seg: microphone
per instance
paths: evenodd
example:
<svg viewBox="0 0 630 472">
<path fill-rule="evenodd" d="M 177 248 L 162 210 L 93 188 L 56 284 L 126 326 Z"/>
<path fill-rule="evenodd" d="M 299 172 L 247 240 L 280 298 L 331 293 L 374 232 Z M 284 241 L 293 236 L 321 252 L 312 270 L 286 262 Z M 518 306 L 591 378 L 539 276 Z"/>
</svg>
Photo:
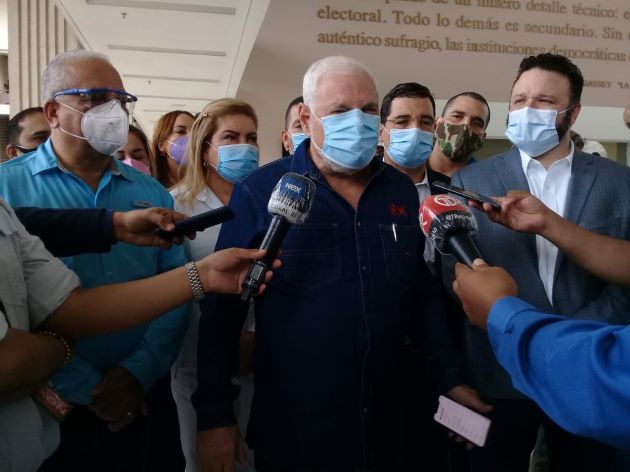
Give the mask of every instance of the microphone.
<svg viewBox="0 0 630 472">
<path fill-rule="evenodd" d="M 461 262 L 471 267 L 474 259 L 482 257 L 478 249 L 472 239 L 477 231 L 476 221 L 469 208 L 457 199 L 444 194 L 425 197 L 420 207 L 419 219 L 421 228 L 426 237 L 441 254 L 447 255 L 452 254 Z"/>
<path fill-rule="evenodd" d="M 241 300 L 246 301 L 250 299 L 253 294 L 257 293 L 267 271 L 270 267 L 289 229 L 292 224 L 303 224 L 306 220 L 310 211 L 315 193 L 315 185 L 310 179 L 296 173 L 288 172 L 277 183 L 270 197 L 268 204 L 268 211 L 273 217 L 266 234 L 259 249 L 266 249 L 267 253 L 264 257 L 252 264 L 242 284 L 243 292 Z"/>
</svg>

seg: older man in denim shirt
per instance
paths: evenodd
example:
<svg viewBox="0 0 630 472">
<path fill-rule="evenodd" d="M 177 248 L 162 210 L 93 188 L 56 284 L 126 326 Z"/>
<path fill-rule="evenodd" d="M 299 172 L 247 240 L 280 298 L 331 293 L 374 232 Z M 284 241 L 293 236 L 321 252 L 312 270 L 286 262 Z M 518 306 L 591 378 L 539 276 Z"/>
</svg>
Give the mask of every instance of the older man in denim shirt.
<svg viewBox="0 0 630 472">
<path fill-rule="evenodd" d="M 304 103 L 300 108 L 300 118 L 310 139 L 302 142 L 291 159 L 283 159 L 258 169 L 236 185 L 230 203 L 237 217 L 222 227 L 217 248 L 239 243 L 249 247 L 260 244 L 271 219 L 266 207 L 275 184 L 287 171 L 310 177 L 316 185 L 315 200 L 306 224 L 291 227 L 283 243 L 283 265 L 266 294 L 256 300 L 257 345 L 255 367 L 255 395 L 248 435 L 258 470 L 399 470 L 401 374 L 399 359 L 405 336 L 421 317 L 424 334 L 430 328 L 433 352 L 438 357 L 443 389 L 451 388 L 459 382 L 457 364 L 439 355 L 439 340 L 444 338 L 442 296 L 438 283 L 433 280 L 421 256 L 424 243 L 418 224 L 418 194 L 409 177 L 373 158 L 378 136 L 378 98 L 372 77 L 358 62 L 344 57 L 328 57 L 312 65 L 304 79 Z M 233 297 L 215 297 L 204 302 L 200 327 L 198 372 L 199 388 L 193 398 L 198 416 L 200 465 L 203 471 L 231 469 L 236 442 L 230 378 L 235 368 L 236 341 L 248 305 Z"/>
</svg>

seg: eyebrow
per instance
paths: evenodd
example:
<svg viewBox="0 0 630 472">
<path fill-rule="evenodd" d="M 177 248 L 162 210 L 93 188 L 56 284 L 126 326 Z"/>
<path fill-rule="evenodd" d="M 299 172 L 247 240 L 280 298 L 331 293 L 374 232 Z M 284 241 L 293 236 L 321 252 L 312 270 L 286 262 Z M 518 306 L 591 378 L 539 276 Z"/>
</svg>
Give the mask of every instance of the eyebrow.
<svg viewBox="0 0 630 472">
<path fill-rule="evenodd" d="M 411 119 L 411 115 L 407 113 L 402 113 L 404 114 L 395 115 L 391 118 L 394 119 L 400 119 L 404 118 Z M 421 118 L 427 118 L 434 119 L 434 116 L 430 114 L 423 113 L 418 116 Z"/>
<path fill-rule="evenodd" d="M 485 119 L 478 115 L 471 114 L 459 109 L 453 108 L 449 110 L 447 114 L 452 113 L 459 113 L 465 115 L 469 115 L 471 118 L 471 120 L 476 120 L 480 121 L 484 126 L 485 124 Z"/>
</svg>

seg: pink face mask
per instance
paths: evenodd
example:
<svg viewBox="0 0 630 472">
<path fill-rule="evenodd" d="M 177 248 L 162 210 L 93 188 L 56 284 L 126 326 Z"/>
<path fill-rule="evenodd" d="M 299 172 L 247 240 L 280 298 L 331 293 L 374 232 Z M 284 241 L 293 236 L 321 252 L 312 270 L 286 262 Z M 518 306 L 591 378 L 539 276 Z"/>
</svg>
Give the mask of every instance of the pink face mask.
<svg viewBox="0 0 630 472">
<path fill-rule="evenodd" d="M 131 158 L 126 158 L 121 161 L 126 164 L 147 175 L 151 176 L 151 172 L 150 167 L 143 162 L 139 160 Z"/>
</svg>

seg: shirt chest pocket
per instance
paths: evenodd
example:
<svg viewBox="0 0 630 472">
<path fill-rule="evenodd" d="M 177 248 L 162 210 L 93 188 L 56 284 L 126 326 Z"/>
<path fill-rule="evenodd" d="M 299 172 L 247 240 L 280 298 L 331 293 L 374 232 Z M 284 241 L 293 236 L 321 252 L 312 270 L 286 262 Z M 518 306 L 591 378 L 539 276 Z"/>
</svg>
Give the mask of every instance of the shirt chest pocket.
<svg viewBox="0 0 630 472">
<path fill-rule="evenodd" d="M 307 290 L 317 290 L 338 280 L 341 275 L 340 236 L 339 226 L 335 224 L 304 224 L 292 226 L 289 230 L 282 246 L 282 267 L 277 273 L 278 278 L 281 278 L 286 285 Z"/>
<path fill-rule="evenodd" d="M 11 225 L 9 221 L 4 220 L 0 220 L 0 281 L 0 298 L 5 307 L 11 326 L 24 328 L 28 327 L 28 321 L 26 318 L 26 289 L 22 267 L 22 261 L 19 242 L 19 237 L 15 227 Z"/>
<path fill-rule="evenodd" d="M 385 262 L 385 269 L 388 282 L 406 287 L 414 283 L 415 277 L 418 271 L 420 242 L 420 230 L 418 226 L 404 225 L 381 225 L 379 227 L 379 232 L 382 245 Z"/>
</svg>

